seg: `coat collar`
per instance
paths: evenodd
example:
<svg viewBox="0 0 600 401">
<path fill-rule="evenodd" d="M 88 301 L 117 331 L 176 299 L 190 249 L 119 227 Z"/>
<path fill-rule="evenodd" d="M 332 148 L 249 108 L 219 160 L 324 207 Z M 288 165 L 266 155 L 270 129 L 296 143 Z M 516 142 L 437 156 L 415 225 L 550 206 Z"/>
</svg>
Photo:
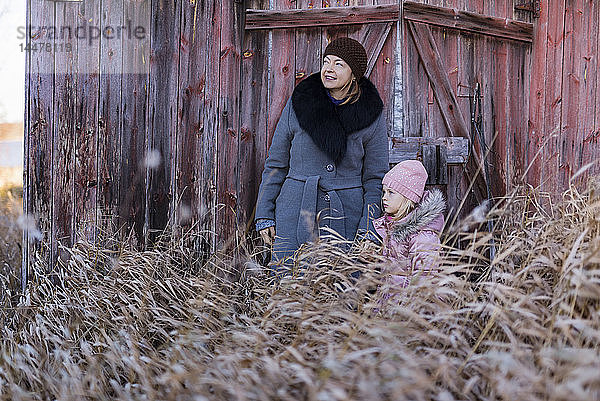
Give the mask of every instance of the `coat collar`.
<svg viewBox="0 0 600 401">
<path fill-rule="evenodd" d="M 374 85 L 365 77 L 360 79 L 359 84 L 361 91 L 361 95 L 357 102 L 337 107 L 329 98 L 320 78 L 320 73 L 315 73 L 308 77 L 297 85 L 292 95 L 292 105 L 301 128 L 307 132 L 316 145 L 330 157 L 333 161 L 338 162 L 343 158 L 346 152 L 346 138 L 352 133 L 370 126 L 380 115 L 383 109 L 383 103 Z"/>
<path fill-rule="evenodd" d="M 446 204 L 442 192 L 438 189 L 433 189 L 425 192 L 421 201 L 414 210 L 405 217 L 396 222 L 386 220 L 387 215 L 375 220 L 374 224 L 378 232 L 387 231 L 383 226 L 387 226 L 391 228 L 391 237 L 396 241 L 401 242 L 425 229 L 441 230 L 443 223 L 443 219 L 440 219 L 446 208 Z M 442 224 L 436 224 L 439 220 Z"/>
</svg>

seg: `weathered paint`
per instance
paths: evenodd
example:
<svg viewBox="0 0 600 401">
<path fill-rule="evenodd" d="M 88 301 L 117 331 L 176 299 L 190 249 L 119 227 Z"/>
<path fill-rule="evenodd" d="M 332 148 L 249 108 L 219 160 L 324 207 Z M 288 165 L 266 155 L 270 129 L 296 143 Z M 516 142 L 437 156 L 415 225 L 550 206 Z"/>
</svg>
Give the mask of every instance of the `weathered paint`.
<svg viewBox="0 0 600 401">
<path fill-rule="evenodd" d="M 332 39 L 345 34 L 380 46 L 371 76 L 386 103 L 390 136 L 448 137 L 442 112 L 404 20 L 394 25 L 385 39 L 377 36 L 386 31 L 377 25 L 243 31 L 243 6 L 259 9 L 297 9 L 392 4 L 396 0 L 254 0 L 240 3 L 202 1 L 152 2 L 145 0 L 87 0 L 85 5 L 49 2 L 28 2 L 31 26 L 45 26 L 72 23 L 81 17 L 117 25 L 129 19 L 150 29 L 148 41 L 104 41 L 80 54 L 39 54 L 28 58 L 25 182 L 25 211 L 35 215 L 43 237 L 25 250 L 25 259 L 40 258 L 52 265 L 60 245 L 70 245 L 80 228 L 90 239 L 103 240 L 120 231 L 121 238 L 131 238 L 134 245 L 148 245 L 149 234 L 172 226 L 198 229 L 204 236 L 199 246 L 204 254 L 229 242 L 237 227 L 250 228 L 261 173 L 270 140 L 284 105 L 296 83 L 319 68 L 323 48 Z M 463 119 L 470 126 L 469 96 L 477 82 L 482 85 L 485 139 L 493 147 L 490 153 L 492 192 L 497 196 L 524 180 L 547 191 L 567 187 L 571 175 L 584 165 L 597 159 L 600 116 L 597 100 L 600 82 L 597 69 L 600 5 L 582 0 L 543 0 L 540 18 L 533 20 L 528 12 L 514 10 L 513 0 L 430 0 L 423 3 L 534 23 L 534 45 L 446 28 L 430 28 Z M 462 166 L 450 166 L 446 190 L 451 208 L 457 209 L 465 198 L 467 209 L 474 204 Z M 143 162 L 150 148 L 160 151 L 161 165 L 151 170 Z M 600 170 L 595 164 L 580 180 Z M 89 231 L 97 223 L 100 232 Z"/>
<path fill-rule="evenodd" d="M 102 41 L 100 45 L 98 117 L 97 126 L 98 133 L 97 190 L 97 205 L 95 209 L 97 216 L 98 231 L 95 239 L 105 246 L 112 248 L 118 245 L 111 240 L 117 239 L 119 202 L 121 187 L 120 172 L 123 166 L 121 162 L 122 122 L 123 114 L 121 100 L 121 87 L 123 75 L 123 49 L 122 42 Z M 123 19 L 123 2 L 119 0 L 110 0 L 102 2 L 100 25 L 121 26 Z M 95 99 L 92 95 L 91 100 Z"/>
<path fill-rule="evenodd" d="M 241 69 L 240 128 L 239 159 L 238 204 L 237 223 L 239 227 L 251 232 L 253 227 L 254 205 L 258 195 L 258 191 L 267 150 L 267 121 L 265 117 L 268 113 L 268 91 L 269 69 L 268 61 L 269 37 L 269 31 L 245 32 L 241 62 Z M 269 0 L 253 0 L 247 6 L 258 9 L 267 9 L 269 5 Z M 305 66 L 297 66 L 296 73 L 300 70 L 311 70 L 313 65 L 308 57 Z M 304 40 L 308 41 L 312 38 L 307 34 Z"/>
<path fill-rule="evenodd" d="M 98 64 L 101 40 L 95 40 L 90 42 L 78 42 L 77 63 L 77 81 L 75 102 L 76 106 L 74 118 L 75 131 L 74 140 L 74 164 L 73 173 L 74 181 L 73 204 L 73 214 L 74 218 L 73 227 L 75 241 L 81 238 L 85 238 L 92 242 L 98 240 L 95 228 L 98 224 L 97 217 L 98 161 L 99 135 L 99 82 L 100 62 Z M 101 9 L 100 4 L 93 2 L 82 2 L 79 6 L 77 18 L 83 18 L 91 24 L 100 24 L 101 18 Z M 106 5 L 110 8 L 110 3 Z"/>
</svg>

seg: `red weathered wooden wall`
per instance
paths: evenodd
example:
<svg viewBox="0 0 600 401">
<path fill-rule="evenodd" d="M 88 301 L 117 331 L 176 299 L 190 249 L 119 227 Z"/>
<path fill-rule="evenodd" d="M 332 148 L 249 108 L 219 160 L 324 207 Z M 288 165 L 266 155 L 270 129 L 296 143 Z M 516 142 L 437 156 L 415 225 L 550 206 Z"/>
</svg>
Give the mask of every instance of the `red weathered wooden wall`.
<svg viewBox="0 0 600 401">
<path fill-rule="evenodd" d="M 599 99 L 600 77 L 598 69 L 598 58 L 600 30 L 600 5 L 597 1 L 585 0 L 542 0 L 540 19 L 536 23 L 529 107 L 529 138 L 528 161 L 534 161 L 528 175 L 528 182 L 550 192 L 568 187 L 571 177 L 584 167 L 591 163 L 590 168 L 573 181 L 577 184 L 585 183 L 587 178 L 600 172 L 598 161 L 600 154 L 598 139 L 600 135 L 600 112 Z"/>
<path fill-rule="evenodd" d="M 31 44 L 36 46 L 27 56 L 26 103 L 26 128 L 25 211 L 34 217 L 43 238 L 37 240 L 35 230 L 25 235 L 24 280 L 30 260 L 36 258 L 53 267 L 60 254 L 60 245 L 71 246 L 83 237 L 112 246 L 123 240 L 140 247 L 148 246 L 165 227 L 180 232 L 193 226 L 201 235 L 196 247 L 205 254 L 226 242 L 235 227 L 235 214 L 243 197 L 238 196 L 240 181 L 239 172 L 247 170 L 241 155 L 248 156 L 250 152 L 239 147 L 241 22 L 244 11 L 242 2 L 119 0 L 88 0 L 81 2 L 58 2 L 29 0 L 27 14 Z M 130 20 L 132 27 L 145 27 L 144 39 L 100 39 L 91 41 L 48 37 L 48 27 L 79 26 L 113 27 L 128 26 Z M 48 43 L 57 51 L 40 51 L 41 43 Z M 63 51 L 68 42 L 73 51 Z"/>
<path fill-rule="evenodd" d="M 389 23 L 244 31 L 245 9 L 306 9 L 361 5 L 404 4 L 396 0 L 249 0 L 245 1 L 89 0 L 79 3 L 28 0 L 28 24 L 32 25 L 33 41 L 47 41 L 38 35 L 41 26 L 75 26 L 83 21 L 101 26 L 126 24 L 128 20 L 147 29 L 145 40 L 69 41 L 75 52 L 31 52 L 27 57 L 25 210 L 35 218 L 43 239 L 26 238 L 25 263 L 36 257 L 52 266 L 59 255 L 59 245 L 71 246 L 82 236 L 114 246 L 110 239 L 127 240 L 140 247 L 150 244 L 165 227 L 177 233 L 192 227 L 202 235 L 196 246 L 205 254 L 224 246 L 236 246 L 235 227 L 250 227 L 264 160 L 282 108 L 297 82 L 319 69 L 322 51 L 328 40 L 344 34 L 363 39 L 373 48 Z M 482 85 L 486 142 L 494 144 L 491 151 L 493 194 L 500 195 L 524 177 L 530 183 L 551 191 L 568 186 L 570 176 L 582 166 L 597 159 L 600 118 L 597 103 L 600 5 L 590 0 L 542 0 L 540 17 L 535 20 L 529 12 L 515 11 L 513 0 L 428 0 L 430 4 L 534 23 L 534 44 L 502 39 L 446 28 L 430 27 L 464 120 L 469 123 L 469 97 L 476 82 Z M 447 137 L 447 129 L 427 75 L 401 14 L 382 44 L 370 76 L 384 97 L 390 136 Z M 456 209 L 466 195 L 468 205 L 474 204 L 461 166 L 450 167 L 447 195 L 451 206 Z M 579 179 L 599 170 L 596 164 Z M 66 43 L 56 38 L 54 45 Z"/>
<path fill-rule="evenodd" d="M 528 43 L 452 29 L 432 26 L 431 30 L 465 123 L 470 127 L 471 115 L 470 99 L 478 82 L 481 86 L 483 115 L 483 130 L 486 144 L 490 147 L 488 158 L 491 167 L 489 179 L 493 196 L 501 196 L 518 180 L 524 170 L 522 157 L 525 151 L 527 130 L 527 114 L 522 111 L 528 109 L 529 81 L 532 45 Z M 448 135 L 439 107 L 414 43 L 405 31 L 404 38 L 405 66 L 405 119 L 404 134 L 410 136 L 429 136 L 436 137 Z M 489 16 L 528 22 L 534 21 L 530 12 L 515 11 L 513 0 L 429 0 L 422 3 L 451 8 L 461 11 L 468 11 Z M 468 191 L 470 180 L 464 173 L 464 166 L 449 166 L 448 183 L 446 193 L 451 212 L 457 212 L 464 200 L 462 212 L 467 212 L 478 203 L 473 191 Z M 479 151 L 479 145 L 475 142 L 475 146 Z"/>
<path fill-rule="evenodd" d="M 442 74 L 449 76 L 451 91 L 456 95 L 461 117 L 467 125 L 465 132 L 468 136 L 470 121 L 470 98 L 477 82 L 483 87 L 484 127 L 486 141 L 492 148 L 490 152 L 492 195 L 501 196 L 523 170 L 522 163 L 511 163 L 516 154 L 522 154 L 527 127 L 527 114 L 513 111 L 528 109 L 528 97 L 521 95 L 529 92 L 529 71 L 531 60 L 531 43 L 439 27 L 429 24 L 443 65 Z M 376 52 L 378 62 L 369 77 L 380 91 L 385 102 L 389 137 L 445 137 L 457 134 L 448 130 L 421 57 L 400 10 L 398 19 L 380 52 Z M 309 73 L 319 70 L 320 52 L 330 39 L 340 35 L 348 35 L 363 39 L 376 37 L 377 24 L 306 28 L 281 27 L 270 31 L 247 31 L 246 35 L 272 35 L 272 49 L 277 49 L 269 56 L 272 74 L 266 78 L 270 89 L 267 107 L 267 132 L 267 145 L 281 111 L 295 84 Z M 467 0 L 430 0 L 423 3 L 479 13 L 498 18 L 531 22 L 530 13 L 515 11 L 513 0 L 499 0 L 494 2 Z M 442 188 L 446 193 L 452 215 L 462 206 L 467 211 L 479 201 L 474 191 L 468 191 L 470 180 L 463 166 L 449 166 L 449 184 Z M 275 2 L 275 8 L 282 9 L 298 8 L 311 9 L 320 7 L 395 4 L 402 6 L 404 1 L 340 1 L 336 2 L 292 1 Z M 276 16 L 270 21 L 266 15 L 264 26 L 276 26 Z M 251 4 L 251 8 L 268 9 L 264 3 Z M 250 47 L 246 51 L 252 55 L 258 48 Z M 321 49 L 314 45 L 315 40 L 322 43 Z M 369 53 L 373 51 L 373 46 L 366 46 Z M 292 67 L 296 70 L 294 81 Z M 462 205 L 465 195 L 468 201 Z"/>
</svg>

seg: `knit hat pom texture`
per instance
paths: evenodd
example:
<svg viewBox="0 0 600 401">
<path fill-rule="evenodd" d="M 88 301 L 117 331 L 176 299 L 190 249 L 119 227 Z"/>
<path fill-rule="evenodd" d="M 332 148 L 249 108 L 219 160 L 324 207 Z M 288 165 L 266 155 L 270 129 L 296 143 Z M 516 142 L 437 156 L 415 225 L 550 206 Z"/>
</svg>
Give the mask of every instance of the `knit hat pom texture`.
<svg viewBox="0 0 600 401">
<path fill-rule="evenodd" d="M 396 191 L 415 203 L 419 202 L 422 197 L 428 176 L 427 172 L 421 162 L 417 160 L 406 160 L 399 163 L 390 170 L 384 177 L 382 184 Z"/>
</svg>

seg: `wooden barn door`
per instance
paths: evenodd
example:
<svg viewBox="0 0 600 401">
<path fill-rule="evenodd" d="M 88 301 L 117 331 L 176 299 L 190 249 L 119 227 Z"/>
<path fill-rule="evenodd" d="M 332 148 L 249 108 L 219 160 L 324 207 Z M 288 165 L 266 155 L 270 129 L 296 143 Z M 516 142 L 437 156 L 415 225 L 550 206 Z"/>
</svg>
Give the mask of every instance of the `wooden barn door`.
<svg viewBox="0 0 600 401">
<path fill-rule="evenodd" d="M 404 125 L 403 138 L 395 141 L 392 152 L 409 137 L 431 138 L 458 137 L 469 139 L 469 156 L 465 164 L 449 163 L 446 190 L 451 213 L 457 212 L 464 200 L 463 213 L 486 198 L 502 196 L 515 183 L 520 181 L 527 168 L 527 139 L 529 80 L 534 26 L 531 22 L 535 16 L 535 6 L 509 0 L 484 1 L 434 0 L 427 4 L 405 1 L 402 8 L 403 30 Z"/>
<path fill-rule="evenodd" d="M 281 112 L 295 85 L 309 74 L 319 70 L 322 50 L 328 41 L 340 36 L 351 36 L 364 44 L 370 57 L 368 75 L 382 95 L 386 108 L 392 163 L 416 157 L 422 159 L 430 174 L 430 184 L 439 184 L 447 195 L 451 211 L 457 211 L 466 196 L 465 210 L 491 196 L 501 196 L 525 169 L 528 98 L 530 60 L 533 32 L 532 15 L 512 0 L 497 0 L 491 4 L 482 0 L 429 0 L 427 4 L 421 2 L 356 0 L 346 1 L 275 0 L 270 9 L 268 0 L 252 0 L 247 3 L 242 74 L 242 136 L 256 148 L 241 157 L 257 157 L 256 162 L 240 181 L 255 189 L 241 192 L 248 201 L 255 199 L 266 150 Z M 472 97 L 478 84 L 481 89 L 479 138 L 473 136 L 474 128 L 471 123 Z M 244 222 L 252 213 L 248 207 Z"/>
</svg>

